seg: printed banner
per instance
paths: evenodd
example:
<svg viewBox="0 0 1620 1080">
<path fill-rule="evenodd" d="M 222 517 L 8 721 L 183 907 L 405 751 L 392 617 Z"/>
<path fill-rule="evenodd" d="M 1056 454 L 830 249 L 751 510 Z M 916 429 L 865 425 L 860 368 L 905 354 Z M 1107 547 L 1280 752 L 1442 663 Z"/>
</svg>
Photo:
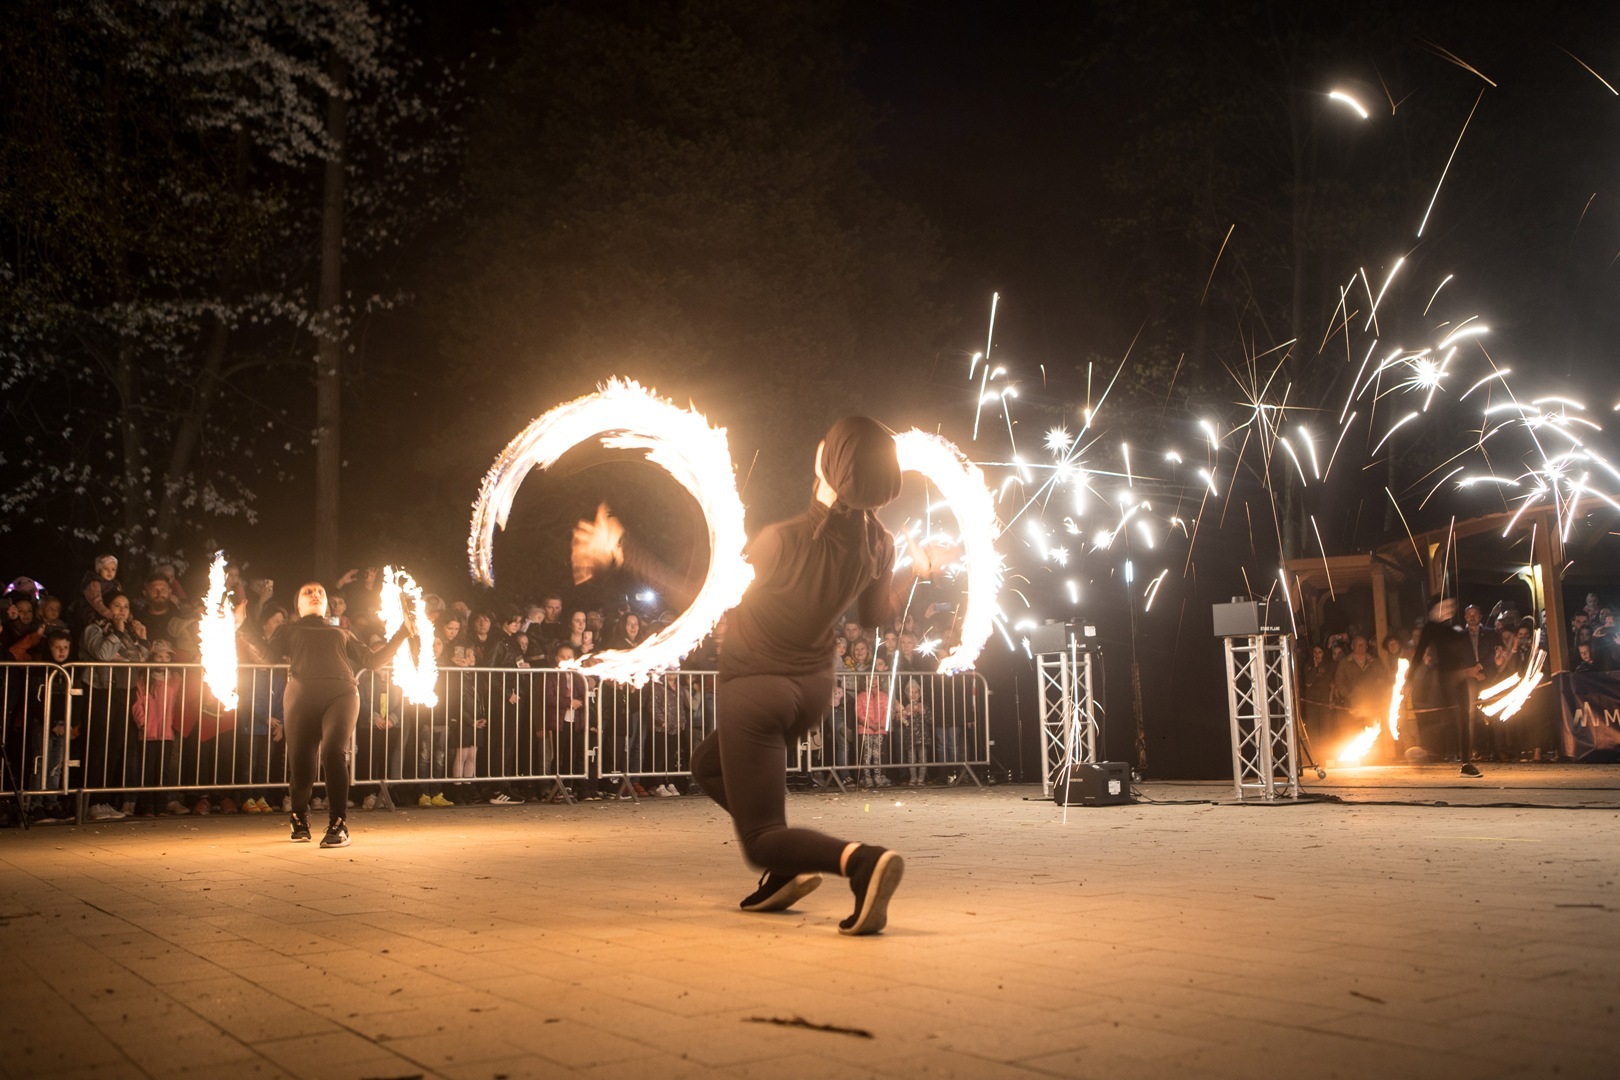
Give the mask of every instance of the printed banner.
<svg viewBox="0 0 1620 1080">
<path fill-rule="evenodd" d="M 1558 673 L 1553 679 L 1558 686 L 1562 716 L 1562 738 L 1561 757 L 1579 762 L 1608 763 L 1620 762 L 1620 672 L 1569 673 Z"/>
</svg>

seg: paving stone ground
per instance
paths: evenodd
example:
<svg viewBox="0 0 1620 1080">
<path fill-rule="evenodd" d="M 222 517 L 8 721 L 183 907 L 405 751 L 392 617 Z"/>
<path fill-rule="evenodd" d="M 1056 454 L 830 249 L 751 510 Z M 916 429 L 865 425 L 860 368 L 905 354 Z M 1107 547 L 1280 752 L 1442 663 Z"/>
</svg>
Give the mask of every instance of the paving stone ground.
<svg viewBox="0 0 1620 1080">
<path fill-rule="evenodd" d="M 281 817 L 177 818 L 0 832 L 0 1072 L 12 1077 L 331 1077 L 896 1078 L 1418 1077 L 1620 1076 L 1620 769 L 1564 766 L 1491 770 L 1483 784 L 1464 785 L 1451 770 L 1349 770 L 1310 787 L 1348 802 L 1237 807 L 1228 786 L 1143 784 L 1152 804 L 1062 811 L 1029 788 L 890 790 L 882 796 L 801 795 L 789 799 L 792 820 L 901 849 L 909 865 L 884 935 L 856 940 L 835 932 L 851 901 L 844 882 L 830 881 L 789 914 L 744 916 L 734 905 L 753 885 L 722 815 L 703 799 L 356 813 L 354 847 L 336 852 L 287 843 Z"/>
</svg>

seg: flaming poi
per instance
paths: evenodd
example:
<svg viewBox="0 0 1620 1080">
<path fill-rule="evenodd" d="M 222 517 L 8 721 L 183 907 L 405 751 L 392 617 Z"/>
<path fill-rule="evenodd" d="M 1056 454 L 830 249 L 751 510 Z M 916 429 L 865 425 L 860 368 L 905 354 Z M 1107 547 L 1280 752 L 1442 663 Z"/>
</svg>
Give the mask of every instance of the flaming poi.
<svg viewBox="0 0 1620 1080">
<path fill-rule="evenodd" d="M 205 600 L 205 611 L 199 622 L 199 632 L 204 682 L 226 711 L 235 710 L 238 703 L 237 684 L 238 662 L 235 618 L 225 586 L 226 561 L 222 551 L 217 553 L 210 568 L 208 591 Z"/>
<path fill-rule="evenodd" d="M 1405 657 L 1398 658 L 1387 719 L 1389 733 L 1392 740 L 1399 740 L 1399 716 L 1411 662 Z"/>
<path fill-rule="evenodd" d="M 434 629 L 424 609 L 422 591 L 410 574 L 402 568 L 387 566 L 383 569 L 379 614 L 389 639 L 409 622 L 417 649 L 403 648 L 396 652 L 393 663 L 393 681 L 407 701 L 432 708 L 438 704 L 436 689 L 437 668 L 432 648 Z"/>
<path fill-rule="evenodd" d="M 979 467 L 969 462 L 955 445 L 939 436 L 913 429 L 895 436 L 901 470 L 919 473 L 938 489 L 956 520 L 967 574 L 967 594 L 958 644 L 939 659 L 938 671 L 948 675 L 972 668 L 993 630 L 997 596 L 1002 580 L 1002 557 L 994 546 L 999 532 L 993 500 Z"/>
<path fill-rule="evenodd" d="M 647 461 L 662 468 L 695 499 L 706 523 L 710 550 L 708 573 L 691 605 L 672 622 L 632 650 L 604 650 L 567 666 L 583 667 L 604 678 L 640 685 L 654 672 L 670 669 L 701 643 L 720 617 L 740 600 L 755 575 L 743 554 L 746 541 L 744 514 L 725 430 L 711 426 L 698 411 L 681 408 L 632 381 L 615 379 L 603 384 L 597 392 L 555 407 L 529 424 L 500 454 L 484 479 L 473 513 L 469 552 L 472 574 L 482 584 L 493 585 L 492 548 L 496 526 L 504 528 L 518 487 L 531 470 L 550 468 L 566 451 L 587 440 L 598 439 L 606 448 L 643 451 Z"/>
</svg>

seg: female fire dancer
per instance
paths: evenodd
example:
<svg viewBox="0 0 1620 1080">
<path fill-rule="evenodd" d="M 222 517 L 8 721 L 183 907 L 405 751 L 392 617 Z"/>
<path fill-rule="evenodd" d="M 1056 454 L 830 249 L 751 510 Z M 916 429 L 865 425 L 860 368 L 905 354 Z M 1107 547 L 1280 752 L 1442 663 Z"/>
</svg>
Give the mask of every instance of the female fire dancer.
<svg viewBox="0 0 1620 1080">
<path fill-rule="evenodd" d="M 327 593 L 320 583 L 302 585 L 297 597 L 298 620 L 280 627 L 272 641 L 272 652 L 289 662 L 289 676 L 283 700 L 291 784 L 291 841 L 308 842 L 311 838 L 307 815 L 318 762 L 325 770 L 330 823 L 319 845 L 323 848 L 345 847 L 351 843 L 345 820 L 348 785 L 347 753 L 360 711 L 356 675 L 361 668 L 381 669 L 408 637 L 408 622 L 386 644 L 373 651 L 358 641 L 350 632 L 327 622 Z"/>
<path fill-rule="evenodd" d="M 890 575 L 895 561 L 894 541 L 872 512 L 900 494 L 901 474 L 892 433 L 871 418 L 849 417 L 834 424 L 817 450 L 814 499 L 805 513 L 766 528 L 748 547 L 756 578 L 729 618 L 726 648 L 720 653 L 717 727 L 692 753 L 692 773 L 706 793 L 731 815 L 746 859 L 764 870 L 758 889 L 740 902 L 743 911 L 782 911 L 819 886 L 823 872 L 847 876 L 856 900 L 853 913 L 838 925 L 844 935 L 874 934 L 885 927 L 888 902 L 903 876 L 903 858 L 882 847 L 847 841 L 785 824 L 786 749 L 823 719 L 832 690 L 833 625 L 854 600 L 863 625 L 875 626 L 892 620 L 899 591 Z M 623 527 L 602 504 L 594 522 L 581 521 L 575 530 L 572 556 L 577 582 L 617 565 L 677 598 L 691 592 L 631 543 L 627 548 Z M 929 551 L 910 544 L 913 573 L 925 577 L 951 557 L 944 549 Z"/>
</svg>

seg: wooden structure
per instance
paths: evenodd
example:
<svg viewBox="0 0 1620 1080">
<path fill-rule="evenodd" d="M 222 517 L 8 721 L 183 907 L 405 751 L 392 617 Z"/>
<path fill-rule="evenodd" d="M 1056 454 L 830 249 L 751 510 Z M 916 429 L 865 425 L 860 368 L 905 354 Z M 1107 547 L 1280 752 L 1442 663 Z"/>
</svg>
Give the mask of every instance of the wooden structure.
<svg viewBox="0 0 1620 1080">
<path fill-rule="evenodd" d="M 1338 591 L 1365 586 L 1371 589 L 1376 636 L 1380 642 L 1391 630 L 1391 588 L 1418 579 L 1425 585 L 1420 602 L 1456 590 L 1446 579 L 1455 572 L 1455 547 L 1462 540 L 1496 534 L 1499 540 L 1485 556 L 1491 570 L 1523 578 L 1531 590 L 1533 610 L 1543 610 L 1548 628 L 1565 628 L 1568 624 L 1563 599 L 1562 578 L 1567 559 L 1560 531 L 1562 523 L 1555 507 L 1543 506 L 1522 511 L 1492 513 L 1386 544 L 1372 553 L 1288 560 L 1284 565 L 1292 588 L 1297 586 L 1295 604 L 1316 603 Z M 1549 673 L 1570 670 L 1569 634 L 1551 631 L 1547 635 Z M 1523 561 L 1522 554 L 1525 537 L 1530 539 L 1530 562 Z M 1576 507 L 1573 513 L 1584 514 L 1585 505 Z M 1593 510 L 1599 509 L 1597 500 L 1591 500 Z M 1511 537 L 1501 536 L 1511 528 Z"/>
</svg>

